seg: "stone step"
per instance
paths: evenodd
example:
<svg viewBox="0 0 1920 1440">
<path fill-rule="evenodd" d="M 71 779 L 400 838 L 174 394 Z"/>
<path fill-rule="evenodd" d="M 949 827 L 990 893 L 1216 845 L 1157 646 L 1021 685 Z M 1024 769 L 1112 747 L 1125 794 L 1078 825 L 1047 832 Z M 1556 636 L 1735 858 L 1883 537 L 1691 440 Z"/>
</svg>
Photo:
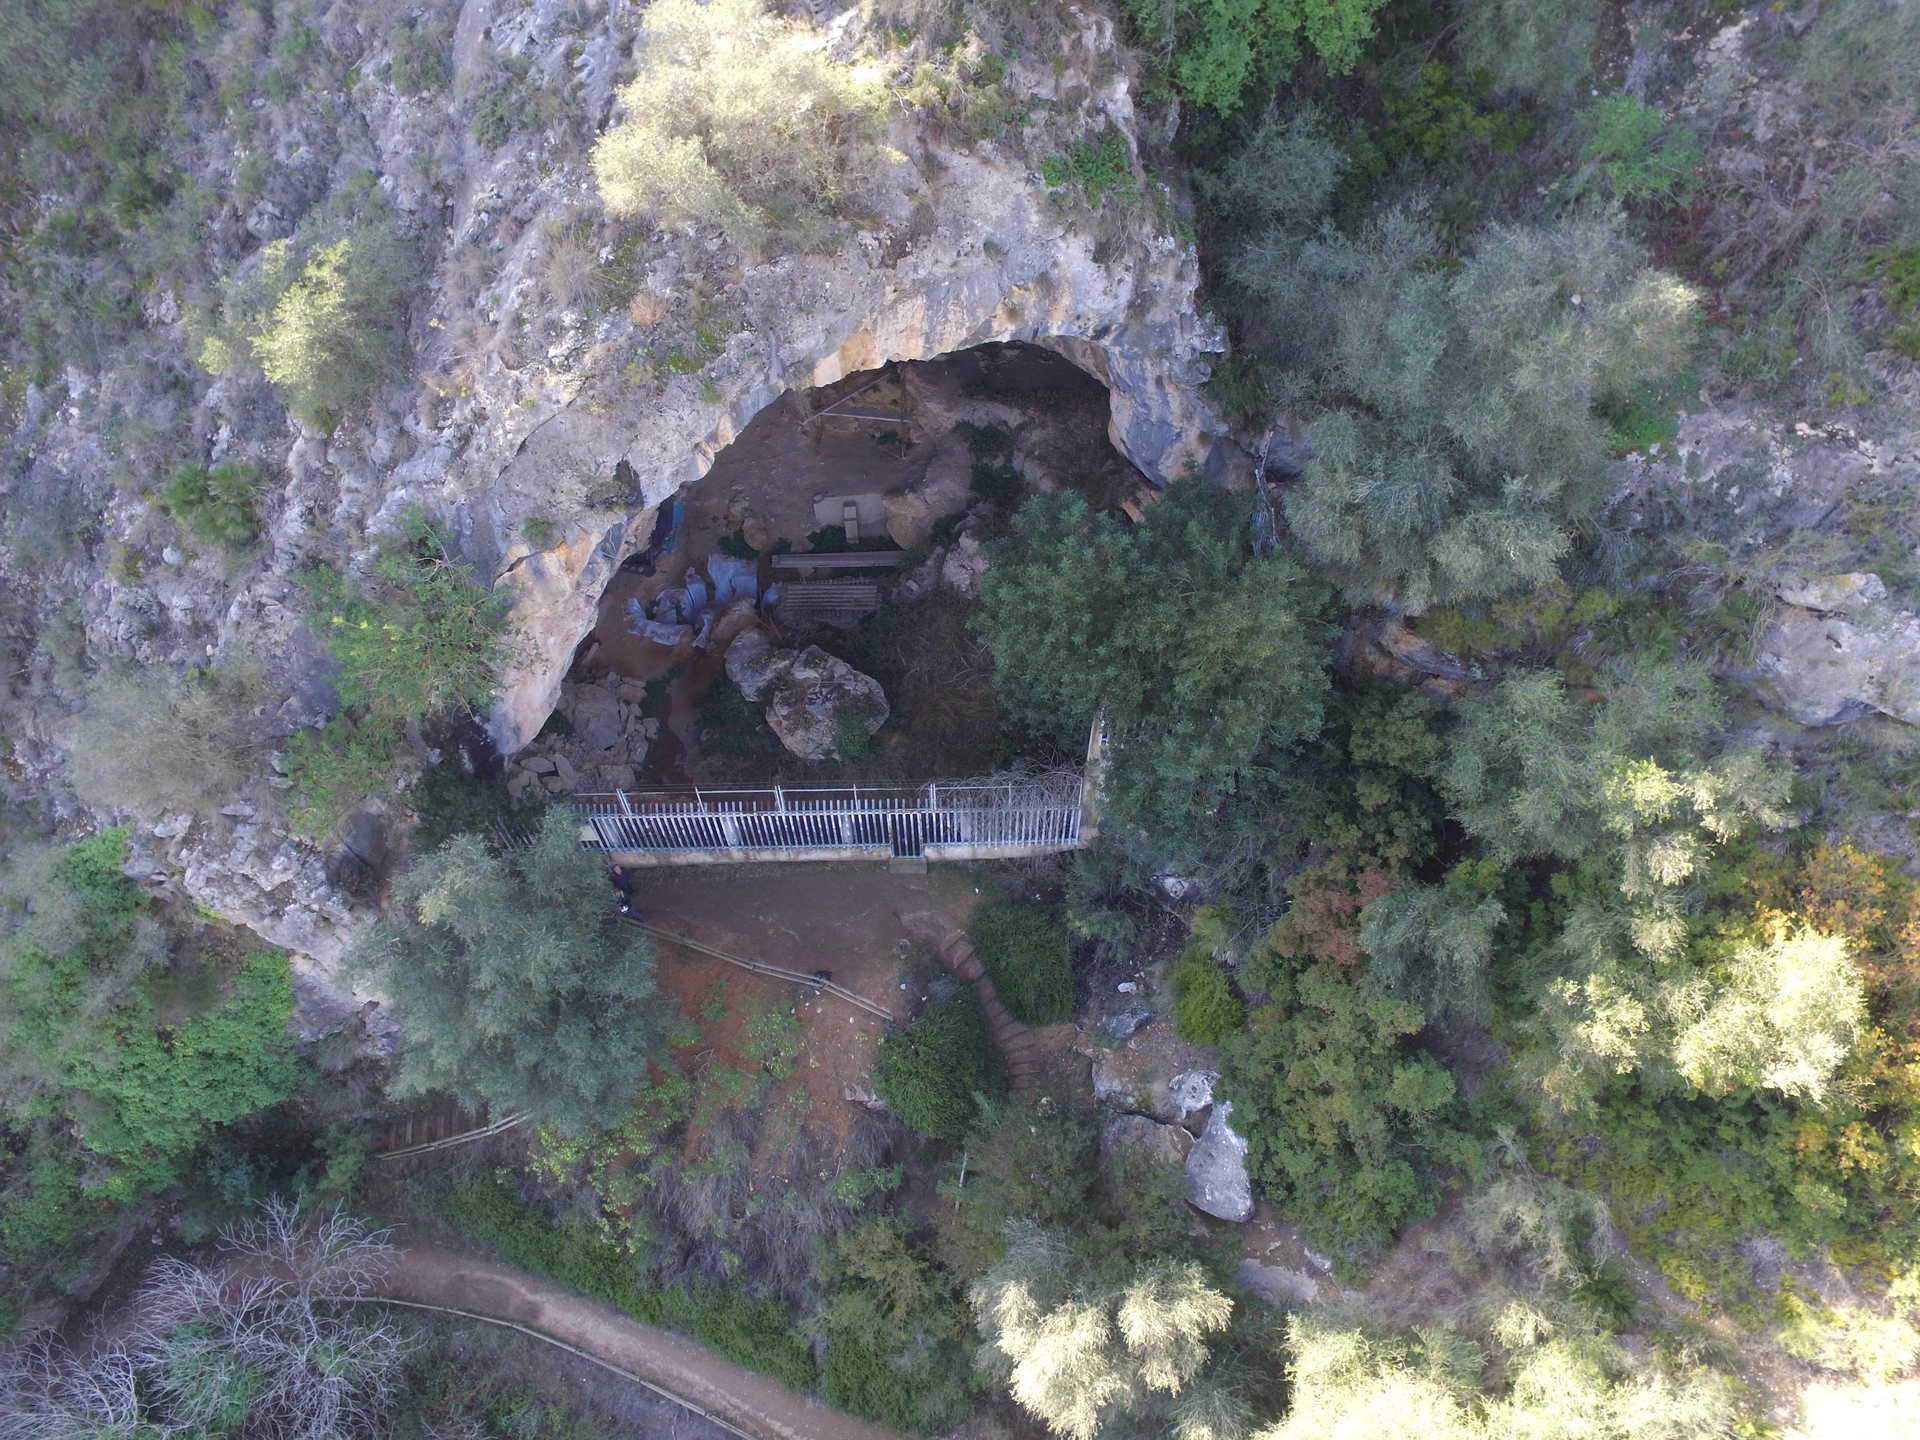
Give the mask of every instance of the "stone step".
<svg viewBox="0 0 1920 1440">
<path fill-rule="evenodd" d="M 928 871 L 928 862 L 923 856 L 893 856 L 887 862 L 886 868 L 889 873 L 898 874 L 925 875 Z"/>
</svg>

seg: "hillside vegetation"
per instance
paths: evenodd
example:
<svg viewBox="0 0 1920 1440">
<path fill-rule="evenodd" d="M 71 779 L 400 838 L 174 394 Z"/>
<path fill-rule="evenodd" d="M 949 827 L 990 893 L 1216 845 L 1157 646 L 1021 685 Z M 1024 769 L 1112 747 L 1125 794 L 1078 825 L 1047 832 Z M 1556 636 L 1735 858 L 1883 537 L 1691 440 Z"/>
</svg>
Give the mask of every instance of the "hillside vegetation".
<svg viewBox="0 0 1920 1440">
<path fill-rule="evenodd" d="M 0 5 L 0 410 L 13 434 L 0 483 L 0 786 L 0 1437 L 594 1434 L 557 1392 L 510 1406 L 366 1299 L 372 1270 L 412 1234 L 479 1247 L 864 1418 L 917 1435 L 1039 1427 L 1066 1440 L 1440 1440 L 1893 1435 L 1910 1422 L 1920 1339 L 1920 744 L 1910 720 L 1920 544 L 1920 5 L 1838 0 L 1794 10 L 1733 0 L 1110 0 L 1072 24 L 1039 0 L 885 0 L 829 14 L 740 0 L 381 6 L 358 0 L 4 0 Z M 724 417 L 716 362 L 777 307 L 813 314 L 796 267 L 939 240 L 927 177 L 962 162 L 1001 172 L 1093 275 L 1134 239 L 1193 266 L 1227 344 L 1205 387 L 1235 443 L 1157 490 L 1112 457 L 1035 458 L 1031 431 L 949 421 L 964 506 L 906 551 L 901 605 L 827 637 L 886 675 L 901 714 L 799 773 L 818 786 L 976 773 L 1027 781 L 1104 752 L 1096 846 L 1055 858 L 943 872 L 986 981 L 948 974 L 912 904 L 878 982 L 899 1023 L 833 1010 L 822 985 L 752 988 L 733 970 L 701 997 L 628 925 L 565 800 L 573 767 L 509 793 L 483 732 L 509 673 L 581 631 L 515 620 L 520 597 L 606 583 L 645 535 L 623 427 L 644 409 Z M 1872 642 L 1881 687 L 1803 725 L 1782 700 L 1781 616 L 1817 632 L 1819 661 Z M 379 1169 L 367 1157 L 389 1121 L 453 1108 L 526 1121 L 504 1141 Z M 1183 1157 L 1241 1138 L 1254 1223 L 1202 1218 Z M 712 665 L 695 700 L 714 752 L 789 763 Z M 460 494 L 439 416 L 458 409 L 478 461 L 548 466 L 510 493 Z M 1088 1079 L 1147 1052 L 1213 1087 L 1198 1108 Z M 678 663 L 611 706 L 672 745 Z M 244 882 L 269 945 L 185 898 Z M 116 1339 L 68 1350 L 48 1338 L 91 1299 Z M 838 932 L 804 936 L 822 976 L 868 958 Z M 729 513 L 719 549 L 752 562 L 781 547 Z M 582 460 L 535 437 L 575 402 Z M 222 1264 L 267 1268 L 272 1284 L 226 1286 Z"/>
</svg>

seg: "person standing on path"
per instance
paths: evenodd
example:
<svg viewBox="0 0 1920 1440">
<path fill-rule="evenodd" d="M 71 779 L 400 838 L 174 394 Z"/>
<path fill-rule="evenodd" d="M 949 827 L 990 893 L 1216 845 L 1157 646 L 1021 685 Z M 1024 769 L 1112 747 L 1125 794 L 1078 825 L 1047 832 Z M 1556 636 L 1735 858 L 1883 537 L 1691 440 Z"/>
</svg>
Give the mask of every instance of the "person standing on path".
<svg viewBox="0 0 1920 1440">
<path fill-rule="evenodd" d="M 633 906 L 633 875 L 624 865 L 616 864 L 611 867 L 610 880 L 620 897 L 617 913 L 639 921 L 645 917 Z"/>
</svg>

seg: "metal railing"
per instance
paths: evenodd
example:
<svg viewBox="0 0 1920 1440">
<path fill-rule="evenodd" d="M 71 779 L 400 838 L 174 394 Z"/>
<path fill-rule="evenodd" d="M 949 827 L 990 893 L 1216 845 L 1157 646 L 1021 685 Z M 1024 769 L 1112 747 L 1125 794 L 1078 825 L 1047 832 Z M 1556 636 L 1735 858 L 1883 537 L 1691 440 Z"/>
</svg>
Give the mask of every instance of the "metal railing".
<svg viewBox="0 0 1920 1440">
<path fill-rule="evenodd" d="M 932 783 L 912 788 L 848 787 L 838 789 L 678 790 L 577 796 L 573 802 L 597 849 L 618 852 L 676 851 L 824 850 L 916 856 L 944 847 L 1017 850 L 1076 848 L 1080 843 L 1084 781 L 1066 787 L 1005 783 Z"/>
</svg>

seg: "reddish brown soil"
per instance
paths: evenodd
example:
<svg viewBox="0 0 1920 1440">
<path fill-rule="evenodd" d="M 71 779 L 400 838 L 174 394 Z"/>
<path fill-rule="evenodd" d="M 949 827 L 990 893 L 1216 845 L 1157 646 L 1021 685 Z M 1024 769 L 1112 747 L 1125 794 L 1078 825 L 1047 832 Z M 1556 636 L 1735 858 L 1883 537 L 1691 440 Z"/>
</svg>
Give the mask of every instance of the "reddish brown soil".
<svg viewBox="0 0 1920 1440">
<path fill-rule="evenodd" d="M 961 927 L 977 895 L 961 874 L 937 869 L 926 875 L 894 875 L 877 863 L 682 867 L 639 872 L 634 899 L 648 923 L 727 952 L 806 973 L 828 969 L 834 981 L 905 1017 L 912 999 L 901 990 L 900 966 L 929 924 L 946 932 Z M 843 1141 L 859 1111 L 846 1092 L 870 1092 L 875 1043 L 886 1023 L 823 992 L 752 974 L 713 958 L 657 941 L 660 980 L 700 1036 L 681 1058 L 685 1066 L 740 1066 L 742 1031 L 754 1016 L 773 1006 L 792 1009 L 806 1037 L 793 1076 L 775 1087 L 765 1104 L 805 1106 L 813 1119 Z"/>
</svg>

